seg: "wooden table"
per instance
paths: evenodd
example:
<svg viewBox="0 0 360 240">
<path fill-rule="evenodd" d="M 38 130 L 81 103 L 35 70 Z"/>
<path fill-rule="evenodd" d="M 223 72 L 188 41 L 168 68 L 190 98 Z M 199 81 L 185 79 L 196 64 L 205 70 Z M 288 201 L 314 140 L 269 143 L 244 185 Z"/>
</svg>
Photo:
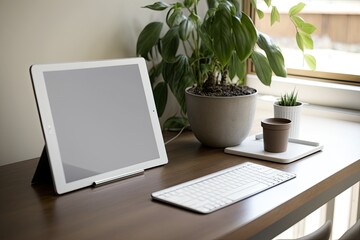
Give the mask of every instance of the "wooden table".
<svg viewBox="0 0 360 240">
<path fill-rule="evenodd" d="M 360 180 L 360 124 L 316 117 L 307 117 L 303 122 L 304 136 L 312 136 L 311 140 L 316 140 L 324 144 L 323 151 L 290 164 L 279 164 L 225 154 L 222 149 L 213 149 L 202 146 L 195 138 L 191 132 L 185 132 L 177 139 L 166 146 L 169 160 L 167 165 L 147 170 L 144 175 L 96 188 L 87 188 L 60 196 L 55 194 L 51 184 L 31 186 L 30 182 L 39 159 L 33 159 L 0 167 L 0 239 L 151 239 L 269 239 L 277 235 L 355 183 Z M 150 193 L 228 167 L 244 162 L 249 161 L 296 173 L 297 177 L 292 180 L 242 201 L 208 215 L 202 215 L 151 200 Z"/>
</svg>

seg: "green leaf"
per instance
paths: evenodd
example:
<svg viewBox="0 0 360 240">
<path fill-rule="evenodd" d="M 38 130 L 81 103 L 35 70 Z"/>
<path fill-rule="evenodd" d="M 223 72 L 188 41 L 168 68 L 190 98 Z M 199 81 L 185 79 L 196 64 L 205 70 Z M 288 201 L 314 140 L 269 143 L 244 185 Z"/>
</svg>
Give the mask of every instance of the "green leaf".
<svg viewBox="0 0 360 240">
<path fill-rule="evenodd" d="M 246 72 L 246 61 L 241 62 L 237 55 L 235 54 L 233 54 L 229 63 L 229 75 L 230 79 L 232 79 L 236 76 L 240 79 L 238 80 L 242 80 L 245 78 Z"/>
<path fill-rule="evenodd" d="M 296 40 L 298 47 L 301 51 L 304 51 L 304 44 L 302 39 L 298 31 L 296 34 Z"/>
<path fill-rule="evenodd" d="M 189 37 L 191 33 L 194 29 L 194 23 L 189 19 L 185 19 L 180 23 L 179 30 L 179 35 L 181 40 L 186 41 Z"/>
<path fill-rule="evenodd" d="M 272 70 L 277 76 L 285 77 L 288 75 L 287 74 L 284 62 L 284 58 L 279 47 L 274 44 L 268 36 L 262 33 L 259 33 L 258 43 L 259 47 L 265 51 L 268 60 Z"/>
<path fill-rule="evenodd" d="M 305 22 L 304 22 L 301 27 L 299 27 L 300 30 L 308 34 L 312 34 L 316 29 L 317 28 L 313 25 L 309 23 Z"/>
<path fill-rule="evenodd" d="M 207 3 L 208 9 L 214 9 L 217 5 L 217 0 L 207 0 Z"/>
<path fill-rule="evenodd" d="M 208 20 L 207 22 L 206 20 L 201 27 L 202 28 L 197 30 L 199 30 L 199 34 L 202 40 L 201 47 L 201 51 L 204 55 L 204 53 L 209 53 L 213 54 L 212 45 L 212 40 L 210 31 L 208 26 L 209 24 Z"/>
<path fill-rule="evenodd" d="M 191 13 L 188 18 L 190 19 L 188 20 L 190 20 L 195 24 L 199 22 L 200 18 L 201 17 L 195 14 L 196 13 Z"/>
<path fill-rule="evenodd" d="M 164 82 L 159 82 L 156 86 L 153 91 L 158 117 L 160 117 L 163 115 L 166 105 L 167 101 L 168 91 L 167 84 Z"/>
<path fill-rule="evenodd" d="M 229 60 L 228 75 L 230 79 L 232 79 L 236 76 L 237 66 L 238 66 L 237 63 L 240 62 L 238 58 L 236 57 L 238 56 L 234 56 L 234 53 L 231 57 L 230 62 Z"/>
<path fill-rule="evenodd" d="M 164 79 L 167 83 L 178 102 L 183 112 L 186 112 L 185 101 L 185 89 L 193 84 L 193 79 L 191 78 L 192 74 L 188 59 L 185 55 L 180 55 L 176 57 L 176 61 L 172 63 L 164 62 L 163 68 L 163 72 L 162 74 Z"/>
<path fill-rule="evenodd" d="M 147 60 L 149 60 L 149 55 L 152 49 L 157 43 L 159 41 L 160 35 L 162 29 L 163 23 L 159 22 L 152 22 L 147 25 L 141 32 L 138 38 L 137 42 L 136 51 L 137 55 L 141 56 Z"/>
<path fill-rule="evenodd" d="M 293 16 L 300 12 L 305 6 L 305 4 L 301 2 L 296 5 L 290 8 L 289 12 L 289 16 Z"/>
<path fill-rule="evenodd" d="M 272 74 L 272 70 L 269 63 L 268 59 L 265 56 L 260 53 L 256 51 L 254 51 L 251 56 L 253 62 L 255 67 L 255 70 L 256 74 L 260 80 L 264 85 L 269 86 L 271 85 Z"/>
<path fill-rule="evenodd" d="M 275 22 L 279 22 L 280 20 L 280 15 L 277 8 L 274 6 L 272 7 L 271 16 L 271 24 L 272 26 Z"/>
<path fill-rule="evenodd" d="M 264 12 L 258 9 L 256 10 L 257 12 L 257 14 L 260 20 L 261 19 L 264 17 Z"/>
<path fill-rule="evenodd" d="M 315 57 L 309 54 L 304 54 L 304 58 L 307 64 L 311 70 L 315 70 L 316 68 L 316 61 Z"/>
<path fill-rule="evenodd" d="M 175 116 L 168 118 L 164 123 L 163 127 L 165 128 L 163 129 L 181 129 L 189 125 L 188 122 L 187 118 Z"/>
<path fill-rule="evenodd" d="M 308 34 L 303 32 L 299 32 L 299 36 L 300 35 L 303 42 L 305 48 L 309 49 L 313 49 L 313 40 L 311 36 L 311 35 Z"/>
<path fill-rule="evenodd" d="M 258 39 L 257 32 L 253 23 L 251 19 L 244 13 L 243 13 L 240 21 L 237 17 L 233 17 L 232 20 L 232 24 L 235 49 L 237 54 L 240 61 L 245 61 L 251 54 L 256 43 Z"/>
<path fill-rule="evenodd" d="M 291 16 L 291 18 L 297 28 L 301 29 L 303 25 L 305 22 L 306 21 L 302 20 L 304 19 L 298 16 Z"/>
<path fill-rule="evenodd" d="M 143 8 L 148 8 L 152 10 L 161 11 L 167 9 L 170 5 L 164 2 L 157 2 L 151 5 L 144 6 Z"/>
<path fill-rule="evenodd" d="M 236 54 L 233 54 L 229 63 L 229 75 L 230 79 L 232 79 L 236 76 L 240 79 L 238 80 L 243 80 L 246 74 L 246 61 L 241 62 Z"/>
<path fill-rule="evenodd" d="M 228 63 L 232 54 L 233 44 L 232 38 L 231 21 L 231 16 L 228 8 L 224 5 L 223 7 L 219 7 L 215 14 L 214 19 L 210 28 L 211 36 L 213 40 L 213 46 L 214 54 L 219 61 L 224 67 Z"/>
<path fill-rule="evenodd" d="M 184 5 L 185 7 L 190 8 L 195 2 L 195 0 L 184 0 Z"/>
<path fill-rule="evenodd" d="M 236 8 L 233 3 L 237 1 L 238 0 L 228 0 L 224 1 L 219 1 L 219 5 L 218 9 L 222 9 L 222 8 L 229 12 L 232 15 L 236 15 L 237 11 Z"/>
<path fill-rule="evenodd" d="M 244 62 L 240 62 L 237 68 L 237 70 L 236 74 L 239 79 L 239 81 L 244 82 L 246 75 L 247 74 L 246 69 L 247 65 L 245 61 Z"/>
<path fill-rule="evenodd" d="M 176 54 L 179 46 L 180 41 L 179 38 L 179 27 L 177 26 L 168 30 L 168 31 L 162 39 L 161 41 L 162 43 L 162 55 L 163 59 L 167 62 L 171 62 L 175 61 Z"/>
<path fill-rule="evenodd" d="M 150 68 L 149 72 L 149 76 L 152 87 L 154 87 L 154 85 L 156 81 L 156 80 L 160 75 L 162 72 L 162 65 L 163 65 L 161 61 L 159 64 L 155 65 L 151 68 Z"/>
<path fill-rule="evenodd" d="M 270 0 L 264 0 L 264 1 L 269 8 L 271 6 L 271 2 L 273 1 Z"/>
<path fill-rule="evenodd" d="M 228 0 L 231 2 L 235 9 L 235 11 L 234 15 L 237 15 L 241 13 L 241 6 L 238 0 Z"/>
<path fill-rule="evenodd" d="M 173 12 L 166 20 L 169 27 L 170 28 L 171 28 L 178 25 L 184 20 L 186 19 L 186 17 L 183 13 L 181 9 L 175 8 Z"/>
</svg>

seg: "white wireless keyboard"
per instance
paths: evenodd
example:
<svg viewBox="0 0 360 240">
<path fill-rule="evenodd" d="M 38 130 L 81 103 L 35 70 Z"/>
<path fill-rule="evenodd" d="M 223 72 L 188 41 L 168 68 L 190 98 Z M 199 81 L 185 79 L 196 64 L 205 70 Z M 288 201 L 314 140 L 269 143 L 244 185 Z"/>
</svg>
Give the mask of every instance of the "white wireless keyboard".
<svg viewBox="0 0 360 240">
<path fill-rule="evenodd" d="M 152 198 L 158 200 L 198 212 L 203 213 L 209 213 L 234 203 L 296 177 L 295 174 L 260 165 L 248 162 L 247 162 L 196 179 L 176 185 L 175 186 L 152 193 Z"/>
</svg>

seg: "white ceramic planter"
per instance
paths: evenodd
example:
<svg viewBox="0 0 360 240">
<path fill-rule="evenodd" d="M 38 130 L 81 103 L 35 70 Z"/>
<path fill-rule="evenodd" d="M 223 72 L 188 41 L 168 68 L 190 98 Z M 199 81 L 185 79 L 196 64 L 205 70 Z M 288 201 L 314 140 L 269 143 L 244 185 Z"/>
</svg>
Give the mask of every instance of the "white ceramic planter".
<svg viewBox="0 0 360 240">
<path fill-rule="evenodd" d="M 290 139 L 291 138 L 299 138 L 300 132 L 301 113 L 302 107 L 302 103 L 299 102 L 298 105 L 294 106 L 281 106 L 276 103 L 274 103 L 274 117 L 277 118 L 283 118 L 291 120 L 291 126 L 289 134 Z"/>
<path fill-rule="evenodd" d="M 249 95 L 230 97 L 212 97 L 195 95 L 185 91 L 187 113 L 191 128 L 198 140 L 204 145 L 212 147 L 226 147 L 238 145 L 247 137 L 252 126 L 255 113 L 257 93 Z"/>
</svg>

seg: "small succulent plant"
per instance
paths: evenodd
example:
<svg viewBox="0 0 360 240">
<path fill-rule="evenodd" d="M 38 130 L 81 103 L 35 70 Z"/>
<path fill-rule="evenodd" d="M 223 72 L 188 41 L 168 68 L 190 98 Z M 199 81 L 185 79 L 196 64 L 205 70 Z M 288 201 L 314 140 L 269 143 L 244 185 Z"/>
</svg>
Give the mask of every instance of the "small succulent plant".
<svg viewBox="0 0 360 240">
<path fill-rule="evenodd" d="M 278 102 L 278 105 L 283 106 L 296 106 L 300 103 L 297 102 L 297 98 L 298 92 L 294 89 L 291 93 L 287 93 L 281 96 Z"/>
</svg>

